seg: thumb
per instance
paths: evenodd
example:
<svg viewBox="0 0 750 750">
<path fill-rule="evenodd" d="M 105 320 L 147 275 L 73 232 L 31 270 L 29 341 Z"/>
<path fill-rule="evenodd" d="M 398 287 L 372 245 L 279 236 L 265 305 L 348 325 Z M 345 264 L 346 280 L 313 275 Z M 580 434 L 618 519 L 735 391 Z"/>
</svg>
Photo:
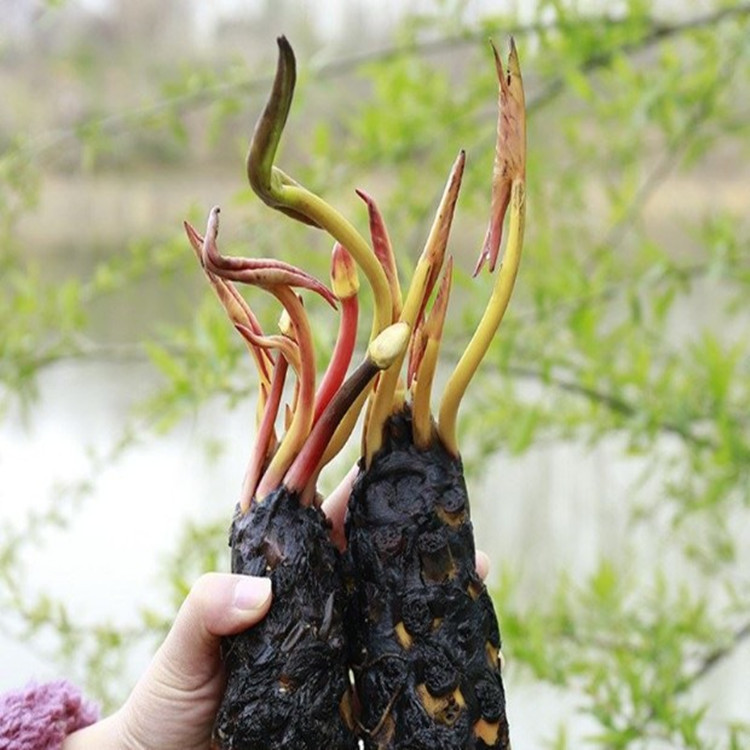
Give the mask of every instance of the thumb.
<svg viewBox="0 0 750 750">
<path fill-rule="evenodd" d="M 170 631 L 155 657 L 155 662 L 160 663 L 182 689 L 189 689 L 195 685 L 201 685 L 216 672 L 220 660 L 219 647 L 221 637 L 239 632 L 259 622 L 266 615 L 271 603 L 271 579 L 237 574 L 207 573 L 200 577 L 193 586 L 181 607 Z"/>
</svg>

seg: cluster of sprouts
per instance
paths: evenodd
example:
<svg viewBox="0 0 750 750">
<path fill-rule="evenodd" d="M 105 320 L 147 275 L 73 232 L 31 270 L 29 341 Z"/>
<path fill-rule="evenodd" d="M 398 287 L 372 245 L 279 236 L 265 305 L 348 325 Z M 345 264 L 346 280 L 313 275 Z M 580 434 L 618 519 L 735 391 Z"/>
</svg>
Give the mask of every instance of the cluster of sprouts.
<svg viewBox="0 0 750 750">
<path fill-rule="evenodd" d="M 382 444 L 385 423 L 394 412 L 410 407 L 414 443 L 424 449 L 438 439 L 451 454 L 458 455 L 456 423 L 460 402 L 504 315 L 518 270 L 523 239 L 525 207 L 525 121 L 523 88 L 516 50 L 512 42 L 506 71 L 493 44 L 499 84 L 499 110 L 497 144 L 493 170 L 490 223 L 474 275 L 486 264 L 494 272 L 499 257 L 505 215 L 510 207 L 508 234 L 502 259 L 485 312 L 447 383 L 435 422 L 430 409 L 431 393 L 451 287 L 453 264 L 447 245 L 465 164 L 465 152 L 460 152 L 453 165 L 431 229 L 405 295 L 401 290 L 393 248 L 382 216 L 373 198 L 358 189 L 369 215 L 369 243 L 344 216 L 317 195 L 304 188 L 275 165 L 276 152 L 291 105 L 296 78 L 295 59 L 287 39 L 280 36 L 278 65 L 271 94 L 254 131 L 247 158 L 247 176 L 256 194 L 270 206 L 298 220 L 327 231 L 335 241 L 331 259 L 331 289 L 301 269 L 278 260 L 226 257 L 218 250 L 219 207 L 211 209 L 204 237 L 185 221 L 185 230 L 205 273 L 234 326 L 245 340 L 257 367 L 259 381 L 258 434 L 243 485 L 240 507 L 244 511 L 281 485 L 298 494 L 303 505 L 318 502 L 315 486 L 321 469 L 340 451 L 350 436 L 366 402 L 362 450 L 365 469 Z M 315 292 L 340 312 L 338 336 L 326 370 L 317 388 L 311 328 L 297 289 Z M 275 296 L 284 308 L 279 334 L 266 334 L 236 285 L 257 285 Z M 347 377 L 354 351 L 359 313 L 359 267 L 371 288 L 374 310 L 370 340 L 364 360 Z M 292 404 L 286 407 L 285 431 L 280 439 L 275 431 L 289 368 L 296 377 Z"/>
</svg>

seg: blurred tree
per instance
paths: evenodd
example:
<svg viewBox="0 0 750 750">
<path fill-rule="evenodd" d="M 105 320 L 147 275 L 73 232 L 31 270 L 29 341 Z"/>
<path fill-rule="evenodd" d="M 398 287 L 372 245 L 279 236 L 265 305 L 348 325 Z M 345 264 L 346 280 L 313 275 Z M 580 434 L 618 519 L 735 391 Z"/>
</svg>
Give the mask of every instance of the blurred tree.
<svg viewBox="0 0 750 750">
<path fill-rule="evenodd" d="M 529 103 L 529 208 L 527 249 L 515 301 L 461 417 L 466 462 L 474 470 L 497 453 L 525 454 L 546 443 L 610 444 L 621 460 L 638 466 L 644 478 L 627 505 L 622 538 L 603 542 L 600 558 L 585 578 L 575 578 L 555 560 L 544 560 L 545 580 L 533 579 L 509 563 L 495 594 L 510 664 L 509 699 L 528 682 L 574 704 L 579 717 L 560 727 L 539 727 L 539 739 L 551 747 L 660 748 L 741 748 L 750 743 L 748 718 L 724 713 L 701 688 L 719 665 L 736 661 L 750 636 L 750 581 L 746 533 L 750 508 L 750 343 L 747 334 L 750 272 L 747 175 L 750 73 L 750 5 L 715 0 L 659 14 L 641 0 L 629 0 L 616 6 L 540 0 L 530 24 L 511 16 L 476 16 L 470 3 L 436 3 L 432 11 L 404 19 L 392 48 L 308 67 L 300 54 L 303 83 L 285 138 L 284 157 L 296 174 L 362 222 L 361 209 L 347 191 L 355 184 L 376 192 L 405 272 L 411 268 L 448 167 L 459 148 L 467 148 L 469 163 L 459 210 L 464 239 L 451 246 L 460 268 L 470 268 L 487 212 L 487 186 L 494 136 L 494 75 L 485 40 L 515 33 L 521 51 Z M 178 226 L 191 197 L 151 236 L 138 237 L 116 255 L 94 251 L 82 275 L 52 276 L 19 239 L 19 223 L 34 209 L 41 190 L 61 163 L 97 174 L 146 170 L 157 160 L 195 175 L 221 163 L 241 164 L 249 110 L 256 111 L 268 85 L 269 64 L 260 74 L 222 53 L 222 61 L 153 68 L 146 93 L 157 104 L 123 110 L 116 90 L 89 90 L 83 96 L 98 103 L 61 131 L 35 130 L 34 109 L 3 118 L 0 163 L 0 415 L 19 406 L 34 411 L 40 374 L 60 360 L 101 356 L 112 350 L 92 333 L 92 313 L 157 273 L 174 301 L 168 325 L 144 325 L 132 355 L 148 358 L 162 377 L 162 386 L 137 412 L 138 428 L 165 429 L 221 395 L 234 407 L 248 396 L 241 343 L 233 339 L 213 301 L 194 305 L 196 268 Z M 124 632 L 111 624 L 83 627 L 51 593 L 35 594 L 24 586 L 28 553 L 50 527 L 64 526 L 96 485 L 88 478 L 23 523 L 7 524 L 0 542 L 0 620 L 21 639 L 54 628 L 61 658 L 85 673 L 91 689 L 111 704 L 128 688 L 118 680 L 119 668 L 131 649 L 160 637 L 173 612 L 145 612 L 141 626 Z M 305 242 L 312 252 L 304 264 L 324 276 L 327 240 L 272 216 L 243 190 L 238 197 L 252 225 L 256 255 L 281 255 Z M 217 565 L 225 543 L 223 528 L 187 526 L 164 583 L 176 604 L 194 572 Z M 484 298 L 464 274 L 450 315 L 445 346 L 456 356 Z M 102 86 L 106 76 L 87 77 L 64 55 L 48 61 L 79 87 Z M 116 460 L 137 435 L 130 422 L 99 464 Z M 155 47 L 156 24 L 149 22 L 130 43 Z M 104 70 L 118 65 L 116 49 L 110 60 L 95 59 Z M 86 231 L 75 227 L 75 244 L 87 243 Z M 258 298 L 260 316 L 277 314 Z M 667 184 L 676 196 L 676 207 L 664 198 Z M 49 10 L 44 22 L 54 27 L 57 11 Z"/>
<path fill-rule="evenodd" d="M 147 56 L 152 59 L 159 60 L 179 52 L 184 48 L 185 42 L 191 38 L 193 31 L 194 4 L 186 0 L 167 0 L 157 3 L 151 3 L 146 0 L 115 0 L 112 15 L 112 21 L 122 40 L 132 46 L 134 54 L 142 55 L 144 48 L 154 45 Z"/>
</svg>

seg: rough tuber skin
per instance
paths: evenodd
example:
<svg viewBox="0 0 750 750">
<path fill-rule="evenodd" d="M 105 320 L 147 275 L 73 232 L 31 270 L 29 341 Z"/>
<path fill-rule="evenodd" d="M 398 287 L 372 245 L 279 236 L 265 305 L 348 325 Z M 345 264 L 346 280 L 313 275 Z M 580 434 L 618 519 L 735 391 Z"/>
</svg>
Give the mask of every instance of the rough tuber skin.
<svg viewBox="0 0 750 750">
<path fill-rule="evenodd" d="M 271 492 L 260 504 L 253 499 L 249 512 L 235 514 L 230 533 L 232 572 L 271 577 L 274 599 L 267 618 L 251 629 L 223 641 L 223 655 L 227 672 L 227 688 L 215 723 L 212 750 L 352 750 L 358 747 L 353 728 L 346 645 L 342 614 L 344 605 L 340 557 L 329 537 L 329 524 L 321 510 L 315 506 L 302 507 L 297 496 L 282 486 Z"/>
<path fill-rule="evenodd" d="M 362 736 L 366 750 L 507 750 L 509 746 L 504 691 L 500 673 L 500 636 L 492 601 L 475 568 L 475 547 L 468 498 L 460 459 L 447 452 L 437 440 L 425 451 L 414 446 L 409 410 L 391 417 L 386 424 L 383 446 L 366 472 L 361 472 L 352 491 L 347 522 L 348 564 L 356 584 L 347 618 L 355 679 L 361 707 Z"/>
</svg>

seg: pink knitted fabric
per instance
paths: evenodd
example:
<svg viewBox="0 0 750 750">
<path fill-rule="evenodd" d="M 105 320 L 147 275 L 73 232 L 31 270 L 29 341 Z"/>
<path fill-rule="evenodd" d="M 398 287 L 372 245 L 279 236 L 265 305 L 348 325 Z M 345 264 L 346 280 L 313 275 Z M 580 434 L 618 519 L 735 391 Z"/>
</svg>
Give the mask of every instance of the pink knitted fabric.
<svg viewBox="0 0 750 750">
<path fill-rule="evenodd" d="M 5 750 L 59 750 L 67 735 L 96 721 L 98 717 L 98 707 L 84 700 L 79 690 L 67 681 L 62 680 L 40 685 L 30 683 L 25 689 L 0 695 L 0 749 Z"/>
</svg>

